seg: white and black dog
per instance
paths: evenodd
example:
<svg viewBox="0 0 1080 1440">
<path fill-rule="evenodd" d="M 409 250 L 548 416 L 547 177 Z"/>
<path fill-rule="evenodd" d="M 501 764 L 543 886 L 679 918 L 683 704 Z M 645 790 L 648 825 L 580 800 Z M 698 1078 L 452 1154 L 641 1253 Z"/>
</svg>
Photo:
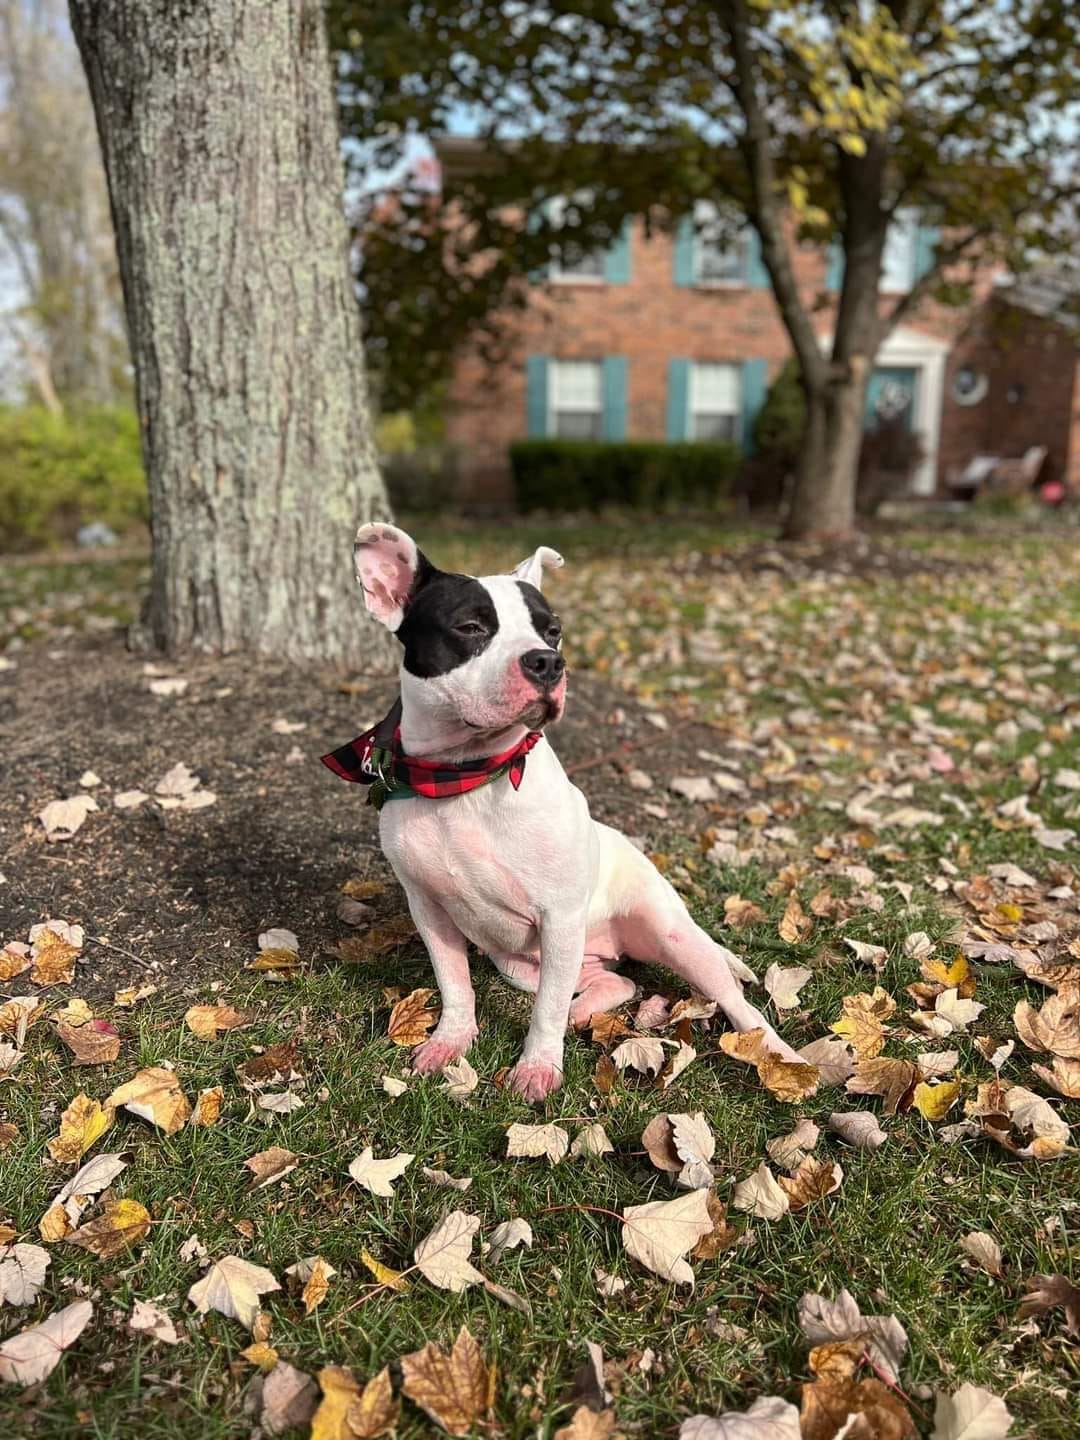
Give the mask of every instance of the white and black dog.
<svg viewBox="0 0 1080 1440">
<path fill-rule="evenodd" d="M 367 524 L 356 533 L 355 562 L 367 609 L 403 643 L 399 705 L 381 728 L 352 743 L 359 759 L 348 779 L 376 780 L 381 808 L 380 843 L 406 894 L 412 917 L 429 952 L 442 1000 L 441 1020 L 412 1058 L 419 1073 L 435 1072 L 467 1051 L 478 1030 L 467 948 L 470 941 L 488 955 L 508 981 L 536 996 L 521 1058 L 508 1077 L 510 1087 L 530 1101 L 541 1101 L 561 1084 L 566 1027 L 630 1000 L 636 987 L 614 969 L 621 956 L 665 966 L 720 1006 L 737 1029 L 764 1028 L 766 1048 L 786 1059 L 799 1058 L 744 998 L 737 977 L 754 979 L 749 969 L 696 925 L 673 887 L 624 835 L 592 819 L 586 802 L 539 731 L 562 716 L 567 693 L 560 624 L 541 592 L 544 566 L 562 566 L 559 554 L 543 546 L 508 575 L 476 578 L 436 570 L 406 533 L 388 524 Z M 327 756 L 338 774 L 348 770 Z"/>
</svg>

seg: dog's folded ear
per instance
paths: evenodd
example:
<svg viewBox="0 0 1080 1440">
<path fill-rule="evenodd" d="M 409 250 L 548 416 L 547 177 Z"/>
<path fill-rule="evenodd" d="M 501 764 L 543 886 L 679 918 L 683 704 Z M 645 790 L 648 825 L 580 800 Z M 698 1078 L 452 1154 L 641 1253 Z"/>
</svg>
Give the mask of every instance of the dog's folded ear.
<svg viewBox="0 0 1080 1440">
<path fill-rule="evenodd" d="M 368 611 L 391 631 L 397 631 L 403 620 L 408 606 L 420 586 L 436 571 L 410 536 L 395 526 L 383 523 L 368 523 L 358 529 L 354 543 L 354 562 L 356 576 L 362 588 Z"/>
<path fill-rule="evenodd" d="M 540 545 L 531 556 L 519 563 L 511 573 L 515 579 L 532 585 L 538 589 L 542 589 L 543 573 L 545 567 L 560 568 L 564 563 L 563 557 L 551 547 Z"/>
</svg>

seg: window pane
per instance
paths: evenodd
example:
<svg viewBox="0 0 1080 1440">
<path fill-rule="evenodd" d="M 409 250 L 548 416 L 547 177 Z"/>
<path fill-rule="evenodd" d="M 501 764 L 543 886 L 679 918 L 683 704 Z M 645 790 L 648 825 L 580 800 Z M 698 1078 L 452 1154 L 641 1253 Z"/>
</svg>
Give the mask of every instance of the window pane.
<svg viewBox="0 0 1080 1440">
<path fill-rule="evenodd" d="M 691 414 L 704 413 L 737 414 L 740 408 L 739 385 L 739 373 L 735 365 L 704 363 L 693 365 L 691 370 L 690 399 Z"/>
<path fill-rule="evenodd" d="M 554 411 L 575 410 L 600 412 L 602 408 L 601 364 L 595 361 L 557 361 L 552 366 L 552 407 Z"/>
<path fill-rule="evenodd" d="M 694 217 L 697 228 L 695 239 L 695 278 L 700 282 L 741 282 L 745 277 L 745 240 L 730 215 L 725 216 L 712 202 L 700 201 L 695 205 Z"/>
<path fill-rule="evenodd" d="M 554 431 L 556 438 L 588 440 L 598 440 L 602 438 L 601 432 L 602 428 L 600 412 L 591 413 L 583 411 L 556 411 L 554 417 Z"/>
<path fill-rule="evenodd" d="M 560 258 L 554 272 L 558 276 L 565 278 L 577 277 L 604 278 L 604 254 L 600 250 L 575 258 Z"/>
<path fill-rule="evenodd" d="M 692 417 L 691 428 L 691 439 L 698 441 L 714 441 L 721 440 L 728 441 L 736 439 L 736 418 L 732 413 L 727 415 L 699 413 Z"/>
<path fill-rule="evenodd" d="M 697 257 L 697 277 L 700 281 L 713 282 L 738 282 L 744 278 L 744 270 L 742 248 L 738 243 L 726 247 L 701 237 L 698 242 Z"/>
<path fill-rule="evenodd" d="M 899 212 L 888 229 L 882 255 L 881 286 L 882 290 L 903 293 L 909 290 L 913 282 L 916 243 L 919 217 L 917 211 L 908 210 Z"/>
</svg>

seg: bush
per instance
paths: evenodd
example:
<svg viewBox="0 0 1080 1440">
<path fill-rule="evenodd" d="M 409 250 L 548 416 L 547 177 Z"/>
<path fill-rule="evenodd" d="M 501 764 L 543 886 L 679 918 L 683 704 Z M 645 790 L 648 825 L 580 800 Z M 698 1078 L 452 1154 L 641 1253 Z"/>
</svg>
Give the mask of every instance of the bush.
<svg viewBox="0 0 1080 1440">
<path fill-rule="evenodd" d="M 607 505 L 653 508 L 687 505 L 712 505 L 731 496 L 741 457 L 738 446 L 724 442 L 671 443 L 528 440 L 511 445 L 510 454 L 516 500 L 520 509 L 594 510 Z"/>
<path fill-rule="evenodd" d="M 774 507 L 782 502 L 789 477 L 795 470 L 802 443 L 806 412 L 806 403 L 799 376 L 798 362 L 792 358 L 784 366 L 769 389 L 767 397 L 754 423 L 754 455 L 748 462 L 743 476 L 744 489 L 751 506 Z"/>
<path fill-rule="evenodd" d="M 907 429 L 902 416 L 879 420 L 876 426 L 864 433 L 858 467 L 856 495 L 856 510 L 863 517 L 874 517 L 885 501 L 908 493 L 915 470 L 926 459 L 926 451 L 920 435 Z"/>
<path fill-rule="evenodd" d="M 147 519 L 148 503 L 136 415 L 128 408 L 110 408 L 57 417 L 40 407 L 0 410 L 0 549 L 31 548 L 62 540 L 71 540 L 81 524 L 100 520 L 119 532 Z"/>
</svg>

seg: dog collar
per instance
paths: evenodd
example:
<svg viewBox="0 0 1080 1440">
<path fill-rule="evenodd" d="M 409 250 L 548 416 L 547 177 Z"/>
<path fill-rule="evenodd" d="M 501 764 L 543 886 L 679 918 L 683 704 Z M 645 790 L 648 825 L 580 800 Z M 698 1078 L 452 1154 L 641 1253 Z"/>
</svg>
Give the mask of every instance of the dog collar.
<svg viewBox="0 0 1080 1440">
<path fill-rule="evenodd" d="M 400 734 L 402 704 L 399 696 L 385 717 L 376 725 L 344 746 L 321 757 L 324 764 L 341 778 L 351 782 L 369 785 L 368 803 L 380 810 L 386 801 L 416 797 L 443 798 L 465 794 L 506 774 L 515 790 L 519 788 L 524 774 L 526 757 L 543 736 L 541 731 L 530 731 L 514 746 L 499 754 L 459 762 L 422 760 L 404 754 Z"/>
</svg>

